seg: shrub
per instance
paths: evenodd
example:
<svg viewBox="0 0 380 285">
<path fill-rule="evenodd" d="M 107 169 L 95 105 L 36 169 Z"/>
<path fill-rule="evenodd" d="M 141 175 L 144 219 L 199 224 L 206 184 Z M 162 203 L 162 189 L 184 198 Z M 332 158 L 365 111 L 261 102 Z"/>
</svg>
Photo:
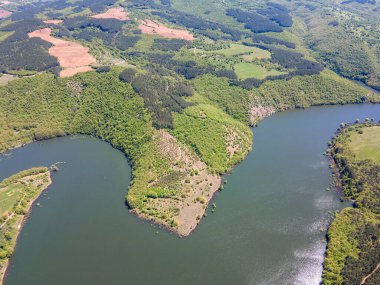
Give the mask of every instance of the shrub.
<svg viewBox="0 0 380 285">
<path fill-rule="evenodd" d="M 129 83 L 131 83 L 137 72 L 135 69 L 131 68 L 127 68 L 120 73 L 119 78 L 122 81 Z"/>
</svg>

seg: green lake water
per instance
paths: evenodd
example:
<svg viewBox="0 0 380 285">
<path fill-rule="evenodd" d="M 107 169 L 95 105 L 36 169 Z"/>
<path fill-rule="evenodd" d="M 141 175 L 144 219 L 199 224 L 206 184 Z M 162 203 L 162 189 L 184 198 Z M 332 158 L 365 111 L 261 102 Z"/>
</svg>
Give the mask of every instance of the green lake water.
<svg viewBox="0 0 380 285">
<path fill-rule="evenodd" d="M 39 206 L 34 206 L 32 212 L 21 233 L 14 255 L 11 260 L 5 285 L 88 285 L 118 284 L 149 285 L 188 285 L 293 284 L 307 285 L 320 284 L 323 258 L 325 247 L 325 233 L 319 230 L 327 228 L 328 212 L 343 208 L 335 191 L 325 191 L 331 182 L 327 159 L 322 154 L 326 149 L 326 145 L 341 122 L 370 117 L 380 120 L 380 105 L 349 105 L 345 106 L 316 107 L 305 110 L 283 112 L 264 120 L 254 131 L 254 151 L 226 177 L 227 183 L 223 192 L 217 194 L 214 200 L 217 206 L 216 212 L 205 218 L 191 236 L 182 239 L 139 219 L 129 213 L 124 201 L 131 175 L 131 170 L 124 155 L 106 143 L 91 137 L 81 136 L 68 137 L 33 143 L 0 156 L 0 179 L 33 166 L 48 166 L 59 161 L 60 172 L 53 174 L 53 184 L 38 200 Z"/>
</svg>

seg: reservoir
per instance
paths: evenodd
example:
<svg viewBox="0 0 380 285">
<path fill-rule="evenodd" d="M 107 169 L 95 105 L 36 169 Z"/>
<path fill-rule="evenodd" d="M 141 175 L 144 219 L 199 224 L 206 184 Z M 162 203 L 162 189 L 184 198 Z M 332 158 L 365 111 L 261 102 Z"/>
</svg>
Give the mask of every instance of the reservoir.
<svg viewBox="0 0 380 285">
<path fill-rule="evenodd" d="M 211 210 L 191 236 L 181 239 L 168 232 L 141 220 L 129 213 L 124 201 L 131 178 L 131 169 L 124 155 L 106 143 L 88 136 L 74 136 L 33 143 L 24 147 L 0 155 L 0 179 L 34 166 L 48 166 L 58 162 L 59 172 L 51 174 L 54 182 L 38 200 L 39 206 L 34 206 L 22 231 L 5 280 L 5 285 L 45 284 L 54 285 L 81 284 L 88 285 L 151 285 L 207 285 L 213 284 L 224 285 L 299 284 L 318 285 L 321 279 L 323 257 L 326 245 L 325 231 L 329 222 L 329 213 L 349 205 L 341 202 L 335 191 L 326 191 L 332 180 L 327 158 L 322 155 L 331 137 L 341 122 L 352 122 L 357 118 L 363 120 L 368 117 L 380 121 L 380 105 L 348 105 L 320 107 L 282 112 L 264 120 L 254 131 L 254 150 L 225 179 L 227 183 L 224 188 L 214 199 L 217 207 L 214 214 Z"/>
</svg>

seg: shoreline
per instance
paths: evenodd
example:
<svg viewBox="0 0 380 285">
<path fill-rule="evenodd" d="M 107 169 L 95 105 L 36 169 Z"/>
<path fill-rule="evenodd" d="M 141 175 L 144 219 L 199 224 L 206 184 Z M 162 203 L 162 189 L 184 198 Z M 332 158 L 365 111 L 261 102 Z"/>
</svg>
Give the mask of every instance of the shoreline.
<svg viewBox="0 0 380 285">
<path fill-rule="evenodd" d="M 188 234 L 182 234 L 174 228 L 159 221 L 145 216 L 134 209 L 129 208 L 128 201 L 126 201 L 126 204 L 130 213 L 143 220 L 156 225 L 161 228 L 167 230 L 172 233 L 179 237 L 185 237 L 190 235 L 201 221 L 204 216 L 203 216 L 207 209 L 210 203 L 214 198 L 215 195 L 223 184 L 223 180 L 224 176 L 230 174 L 237 165 L 242 162 L 253 149 L 254 142 L 252 141 L 250 148 L 245 157 L 240 161 L 234 165 L 227 171 L 221 175 L 218 175 L 220 182 L 217 188 L 213 192 L 208 200 L 200 218 L 197 222 L 196 226 L 192 228 Z M 287 111 L 297 110 L 297 108 L 291 108 L 293 109 L 280 110 L 276 110 L 272 112 L 266 116 L 255 118 L 258 119 L 253 127 L 252 125 L 249 126 L 251 130 L 259 126 L 259 123 L 265 119 L 265 118 L 270 117 L 275 114 Z M 128 162 L 131 167 L 132 176 L 133 178 L 133 166 L 124 151 L 114 147 L 113 143 L 109 141 L 106 141 L 100 137 L 91 135 L 89 136 L 99 139 L 108 143 L 114 148 L 122 151 Z M 19 144 L 9 148 L 0 153 L 1 154 L 18 148 L 23 147 L 31 143 L 41 141 L 33 139 L 30 142 Z M 375 104 L 380 104 L 380 102 L 364 102 L 360 103 L 356 103 L 344 104 L 345 105 L 352 105 Z M 328 104 L 324 105 L 319 103 L 318 105 L 314 105 L 306 108 L 314 107 L 327 106 L 332 106 L 335 104 Z M 76 135 L 87 135 L 85 134 L 67 134 L 66 132 L 65 136 Z M 57 138 L 57 137 L 48 138 L 50 139 Z"/>
<path fill-rule="evenodd" d="M 201 209 L 205 209 L 199 213 L 200 218 L 197 222 L 195 226 L 189 232 L 185 233 L 181 233 L 176 229 L 166 224 L 152 218 L 151 219 L 138 212 L 134 209 L 129 209 L 129 213 L 133 214 L 134 215 L 143 221 L 147 222 L 152 225 L 156 226 L 161 229 L 168 231 L 168 232 L 173 234 L 179 238 L 185 238 L 191 235 L 198 227 L 198 226 L 201 222 L 205 216 L 204 216 L 212 200 L 214 199 L 218 192 L 220 192 L 220 188 L 223 184 L 223 178 L 224 177 L 220 176 L 220 182 L 218 186 L 215 191 L 211 195 L 209 200 L 205 203 L 206 207 Z"/>
<path fill-rule="evenodd" d="M 349 240 L 349 236 L 354 234 L 349 230 L 361 233 L 363 227 L 367 225 L 368 215 L 372 217 L 370 213 L 374 214 L 370 204 L 357 205 L 357 201 L 363 199 L 359 196 L 364 194 L 366 190 L 354 193 L 348 194 L 344 192 L 344 186 L 348 185 L 344 178 L 345 174 L 344 169 L 355 169 L 354 165 L 367 160 L 363 159 L 356 159 L 354 154 L 350 148 L 350 134 L 361 128 L 370 128 L 376 126 L 380 126 L 380 124 L 367 119 L 363 122 L 357 121 L 353 123 L 342 123 L 338 129 L 334 133 L 331 139 L 328 143 L 328 147 L 325 154 L 329 160 L 329 167 L 332 173 L 333 187 L 341 202 L 350 202 L 350 205 L 338 211 L 332 216 L 325 232 L 325 237 L 326 245 L 323 262 L 322 281 L 326 279 L 331 282 L 329 275 L 338 275 L 333 278 L 341 278 L 346 278 L 342 270 L 338 272 L 334 269 L 340 258 L 335 255 L 337 250 L 343 251 L 352 240 Z M 364 225 L 356 220 L 356 225 L 354 222 L 354 228 L 348 228 L 351 222 L 343 219 L 348 217 L 351 221 L 356 214 L 361 215 Z M 361 284 L 365 284 L 366 280 L 372 276 L 380 267 L 380 263 L 377 263 L 376 267 L 361 278 Z M 343 242 L 336 235 L 337 231 L 340 227 L 345 229 L 347 233 L 343 235 Z M 359 258 L 363 258 L 361 255 L 363 251 L 368 250 L 367 253 L 372 249 L 355 247 L 353 248 L 358 251 Z M 356 168 L 355 172 L 360 174 L 362 170 Z M 345 261 L 341 270 L 347 266 Z M 370 162 L 370 165 L 376 165 L 376 162 Z M 346 253 L 346 259 L 352 255 Z M 347 161 L 343 168 L 342 161 Z M 354 183 L 351 187 L 358 187 Z M 373 186 L 370 191 L 375 191 Z M 339 140 L 342 137 L 347 140 Z M 370 174 L 364 173 L 369 177 Z"/>
<path fill-rule="evenodd" d="M 52 173 L 48 170 L 48 171 L 43 173 L 31 175 L 22 178 L 33 178 L 47 174 L 48 181 L 43 186 L 39 191 L 38 195 L 27 204 L 26 209 L 26 213 L 20 217 L 20 221 L 13 226 L 17 228 L 17 232 L 14 237 L 14 242 L 13 249 L 14 251 L 17 245 L 19 236 L 21 232 L 31 213 L 33 207 L 40 196 L 49 188 L 52 183 L 51 174 Z M 3 265 L 0 269 L 0 285 L 3 285 L 9 269 L 10 261 L 11 257 L 7 258 Z M 11 219 L 15 217 L 13 216 L 12 216 Z M 15 213 L 10 214 L 14 215 Z"/>
</svg>

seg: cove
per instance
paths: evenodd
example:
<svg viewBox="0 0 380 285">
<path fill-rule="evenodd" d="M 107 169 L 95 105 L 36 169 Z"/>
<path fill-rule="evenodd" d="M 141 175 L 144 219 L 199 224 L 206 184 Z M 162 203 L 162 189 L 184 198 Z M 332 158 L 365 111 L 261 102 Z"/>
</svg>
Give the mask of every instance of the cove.
<svg viewBox="0 0 380 285">
<path fill-rule="evenodd" d="M 327 158 L 322 155 L 332 135 L 341 122 L 370 117 L 380 120 L 380 105 L 349 105 L 343 106 L 314 107 L 304 110 L 289 111 L 276 114 L 260 123 L 258 128 L 253 129 L 255 135 L 253 152 L 225 178 L 227 182 L 223 191 L 213 199 L 217 206 L 215 214 L 210 212 L 191 236 L 182 239 L 147 223 L 130 214 L 123 201 L 130 181 L 131 170 L 123 154 L 102 141 L 86 136 L 68 137 L 33 143 L 0 156 L 0 179 L 27 168 L 59 162 L 60 171 L 52 176 L 53 184 L 38 200 L 40 206 L 34 208 L 19 237 L 18 243 L 4 285 L 43 284 L 59 285 L 64 284 L 163 284 L 320 284 L 326 234 L 319 229 L 326 229 L 328 222 L 328 212 L 340 209 L 345 206 L 334 191 L 325 191 L 331 182 Z"/>
</svg>

